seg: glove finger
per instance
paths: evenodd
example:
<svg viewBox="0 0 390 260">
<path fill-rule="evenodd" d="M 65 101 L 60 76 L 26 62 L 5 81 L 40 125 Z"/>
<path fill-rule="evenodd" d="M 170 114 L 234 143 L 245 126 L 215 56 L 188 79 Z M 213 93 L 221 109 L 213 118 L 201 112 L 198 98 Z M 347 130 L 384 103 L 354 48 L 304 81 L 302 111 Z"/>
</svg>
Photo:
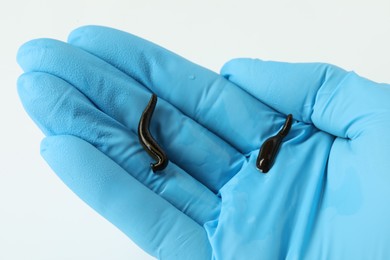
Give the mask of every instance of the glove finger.
<svg viewBox="0 0 390 260">
<path fill-rule="evenodd" d="M 132 132 L 136 134 L 138 125 L 142 112 L 146 106 L 151 95 L 144 87 L 134 80 L 105 62 L 86 52 L 62 42 L 47 39 L 33 41 L 26 44 L 19 50 L 18 59 L 23 68 L 27 71 L 44 71 L 58 76 L 77 88 L 93 102 L 99 109 L 112 118 L 125 126 Z M 184 115 L 177 109 L 160 98 L 152 118 L 151 131 L 161 145 L 167 153 L 169 159 L 194 177 L 215 192 L 234 175 L 241 166 L 245 157 L 220 138 L 198 124 L 190 118 Z M 65 86 L 62 91 L 68 91 Z"/>
<path fill-rule="evenodd" d="M 368 130 L 367 126 L 374 131 L 379 124 L 384 124 L 389 108 L 390 92 L 389 84 L 378 84 L 362 78 L 351 72 L 347 72 L 330 64 L 314 63 L 298 64 L 278 62 L 269 62 L 251 59 L 235 59 L 224 65 L 221 72 L 226 78 L 235 83 L 261 101 L 278 111 L 285 114 L 292 113 L 297 120 L 314 125 L 318 128 L 335 136 L 352 139 L 360 135 L 362 131 Z"/>
<path fill-rule="evenodd" d="M 116 121 L 99 110 L 83 95 L 73 87 L 61 79 L 49 74 L 35 72 L 23 75 L 18 82 L 19 93 L 26 110 L 33 119 L 46 135 L 73 135 L 85 140 L 96 147 L 142 183 L 200 224 L 202 224 L 215 216 L 218 212 L 219 198 L 203 185 L 171 162 L 161 176 L 153 173 L 149 167 L 151 159 L 143 149 L 138 140 L 138 136 Z"/>
<path fill-rule="evenodd" d="M 89 52 L 111 64 L 145 86 L 194 120 L 226 141 L 243 154 L 247 154 L 252 151 L 259 148 L 262 142 L 279 128 L 285 119 L 280 115 L 254 98 L 246 92 L 232 84 L 219 75 L 193 63 L 159 46 L 130 34 L 109 28 L 94 26 L 86 26 L 72 32 L 68 39 L 69 43 Z"/>
<path fill-rule="evenodd" d="M 179 259 L 188 259 L 188 256 L 195 256 L 199 259 L 211 259 L 211 251 L 205 230 L 197 223 L 177 209 L 168 202 L 140 183 L 117 164 L 90 144 L 81 139 L 71 136 L 52 136 L 43 140 L 41 147 L 41 154 L 55 172 L 70 189 L 100 214 L 111 222 L 148 253 L 160 259 L 172 259 L 173 255 Z"/>
</svg>

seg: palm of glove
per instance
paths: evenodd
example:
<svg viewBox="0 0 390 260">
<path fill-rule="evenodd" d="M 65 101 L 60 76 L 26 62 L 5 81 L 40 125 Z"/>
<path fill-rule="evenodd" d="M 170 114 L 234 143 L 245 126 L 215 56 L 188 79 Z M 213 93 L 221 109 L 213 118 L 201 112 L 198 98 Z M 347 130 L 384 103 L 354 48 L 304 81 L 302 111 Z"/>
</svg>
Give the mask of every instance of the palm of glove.
<svg viewBox="0 0 390 260">
<path fill-rule="evenodd" d="M 48 137 L 42 142 L 42 154 L 54 170 L 72 190 L 148 252 L 163 259 L 238 259 L 365 258 L 374 254 L 388 255 L 389 229 L 390 206 L 380 204 L 389 194 L 388 161 L 385 154 L 390 150 L 390 139 L 385 133 L 390 128 L 389 87 L 371 82 L 332 66 L 321 64 L 291 64 L 242 59 L 232 61 L 224 66 L 222 73 L 229 81 L 146 41 L 125 33 L 102 27 L 85 27 L 72 32 L 68 44 L 46 39 L 29 42 L 20 49 L 18 59 L 26 73 L 18 80 L 19 92 L 26 110 Z M 150 90 L 160 97 L 152 120 L 151 131 L 167 153 L 170 162 L 166 170 L 157 175 L 148 168 L 151 160 L 138 142 L 137 127 L 140 116 L 150 97 Z M 280 129 L 289 112 L 297 119 L 283 143 L 272 170 L 266 175 L 256 170 L 255 161 L 261 144 Z"/>
</svg>

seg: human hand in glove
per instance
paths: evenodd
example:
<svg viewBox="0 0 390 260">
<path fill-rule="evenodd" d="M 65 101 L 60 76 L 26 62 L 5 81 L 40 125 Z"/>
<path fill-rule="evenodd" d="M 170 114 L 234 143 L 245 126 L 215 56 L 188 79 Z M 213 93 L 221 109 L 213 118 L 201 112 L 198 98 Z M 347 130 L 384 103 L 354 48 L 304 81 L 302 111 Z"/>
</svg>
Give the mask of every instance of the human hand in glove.
<svg viewBox="0 0 390 260">
<path fill-rule="evenodd" d="M 320 63 L 294 64 L 246 59 L 229 61 L 221 70 L 222 76 L 192 63 L 158 46 L 127 33 L 103 27 L 86 26 L 72 32 L 67 43 L 49 39 L 33 40 L 21 46 L 17 60 L 25 72 L 18 81 L 18 90 L 25 109 L 46 135 L 41 147 L 41 154 L 59 177 L 83 200 L 122 231 L 148 253 L 162 259 L 390 259 L 390 159 L 390 85 L 373 82 L 334 66 Z M 138 126 L 141 115 L 148 103 L 152 92 L 159 98 L 150 123 L 150 131 L 169 159 L 168 167 L 154 174 L 150 167 L 151 157 L 146 153 L 138 138 Z M 257 169 L 256 162 L 260 147 L 270 137 L 276 135 L 283 125 L 289 113 L 294 117 L 290 132 L 284 137 L 271 169 L 265 175 Z"/>
</svg>

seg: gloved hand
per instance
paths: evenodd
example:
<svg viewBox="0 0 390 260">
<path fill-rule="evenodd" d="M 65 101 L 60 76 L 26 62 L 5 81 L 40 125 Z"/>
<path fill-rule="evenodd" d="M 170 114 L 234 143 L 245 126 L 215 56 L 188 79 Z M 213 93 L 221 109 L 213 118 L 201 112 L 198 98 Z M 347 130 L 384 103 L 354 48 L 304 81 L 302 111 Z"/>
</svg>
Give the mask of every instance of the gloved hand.
<svg viewBox="0 0 390 260">
<path fill-rule="evenodd" d="M 78 196 L 115 225 L 151 255 L 164 259 L 388 259 L 390 255 L 390 159 L 390 86 L 369 81 L 355 74 L 327 64 L 293 64 L 245 59 L 232 60 L 223 67 L 221 76 L 194 64 L 158 46 L 129 34 L 107 28 L 88 26 L 76 30 L 69 36 L 69 44 L 49 39 L 33 40 L 20 48 L 17 59 L 25 72 L 18 81 L 19 94 L 28 113 L 48 137 L 42 141 L 41 154 L 57 174 Z M 156 93 L 159 98 L 151 123 L 151 131 L 170 159 L 168 167 L 157 175 L 149 167 L 152 160 L 142 148 L 137 136 L 137 128 L 140 117 L 152 93 Z M 273 167 L 266 175 L 256 170 L 256 159 L 261 145 L 269 137 L 277 133 L 290 112 L 296 120 L 281 146 Z"/>
</svg>

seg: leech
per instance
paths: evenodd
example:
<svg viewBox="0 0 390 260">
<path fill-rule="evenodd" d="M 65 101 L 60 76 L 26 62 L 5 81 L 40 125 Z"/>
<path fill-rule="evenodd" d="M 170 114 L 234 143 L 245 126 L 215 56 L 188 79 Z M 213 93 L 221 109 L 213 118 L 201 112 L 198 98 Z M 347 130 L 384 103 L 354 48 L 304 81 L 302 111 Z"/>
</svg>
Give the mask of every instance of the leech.
<svg viewBox="0 0 390 260">
<path fill-rule="evenodd" d="M 149 127 L 152 115 L 156 106 L 157 100 L 157 96 L 153 93 L 152 96 L 144 111 L 143 112 L 139 122 L 138 129 L 138 134 L 139 140 L 143 147 L 150 156 L 158 162 L 150 164 L 151 168 L 153 172 L 160 171 L 166 168 L 168 164 L 168 159 L 165 153 L 152 136 L 150 132 Z"/>
<path fill-rule="evenodd" d="M 257 158 L 256 165 L 259 170 L 263 173 L 267 173 L 271 168 L 274 162 L 282 141 L 285 136 L 287 136 L 288 132 L 290 131 L 293 119 L 293 117 L 290 113 L 287 117 L 283 127 L 282 128 L 276 135 L 269 138 L 263 143 L 261 147 Z"/>
</svg>

